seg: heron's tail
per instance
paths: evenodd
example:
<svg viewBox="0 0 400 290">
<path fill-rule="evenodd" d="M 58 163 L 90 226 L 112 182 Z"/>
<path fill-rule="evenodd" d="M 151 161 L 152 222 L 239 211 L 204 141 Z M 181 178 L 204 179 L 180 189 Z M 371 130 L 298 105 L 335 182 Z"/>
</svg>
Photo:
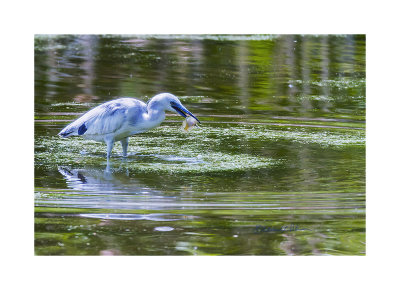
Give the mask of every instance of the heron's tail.
<svg viewBox="0 0 400 290">
<path fill-rule="evenodd" d="M 78 125 L 73 122 L 58 133 L 58 135 L 65 138 L 68 137 L 72 136 L 83 135 L 86 131 L 87 129 L 85 124 L 80 124 Z"/>
<path fill-rule="evenodd" d="M 69 125 L 66 127 L 57 134 L 61 137 L 65 137 L 63 138 L 69 137 L 74 135 L 78 135 L 77 132 L 76 128 L 72 126 Z"/>
</svg>

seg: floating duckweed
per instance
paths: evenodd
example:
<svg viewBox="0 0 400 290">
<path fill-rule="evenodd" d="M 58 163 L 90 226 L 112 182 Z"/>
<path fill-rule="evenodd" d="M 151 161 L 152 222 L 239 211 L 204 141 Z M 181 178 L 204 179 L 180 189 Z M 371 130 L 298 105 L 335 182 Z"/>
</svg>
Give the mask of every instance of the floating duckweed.
<svg viewBox="0 0 400 290">
<path fill-rule="evenodd" d="M 204 96 L 179 96 L 180 101 L 181 100 L 184 100 L 186 102 L 196 102 L 203 101 L 203 99 L 208 99 L 208 97 Z"/>
<path fill-rule="evenodd" d="M 334 87 L 343 89 L 352 88 L 364 88 L 366 85 L 366 81 L 364 78 L 360 79 L 354 79 L 342 77 L 343 78 L 340 78 L 328 80 L 312 81 L 312 80 L 307 81 L 301 80 L 295 80 L 288 82 L 291 84 L 304 84 L 311 85 L 319 87 Z"/>
<path fill-rule="evenodd" d="M 99 104 L 93 103 L 87 103 L 69 102 L 66 102 L 62 103 L 56 103 L 49 105 L 52 107 L 62 107 L 66 106 L 83 107 L 94 107 Z"/>
<path fill-rule="evenodd" d="M 150 144 L 137 146 L 138 141 L 129 146 L 130 151 L 141 153 L 130 155 L 124 165 L 132 170 L 148 172 L 152 171 L 156 172 L 163 171 L 180 173 L 189 172 L 208 172 L 229 171 L 246 170 L 272 166 L 279 162 L 270 158 L 256 157 L 245 154 L 230 154 L 219 152 L 208 152 L 205 154 L 199 154 L 198 148 L 195 144 L 184 144 L 180 146 L 165 146 L 165 140 L 161 139 L 158 146 L 153 146 Z M 68 140 L 55 137 L 39 140 L 40 144 L 36 146 L 36 152 L 35 156 L 37 165 L 53 167 L 57 164 L 70 165 L 75 165 L 84 163 L 87 165 L 92 165 L 105 162 L 104 148 L 104 144 L 84 140 L 76 138 Z M 121 160 L 117 151 L 121 148 L 116 148 L 114 152 L 114 159 L 112 162 L 118 162 Z M 85 147 L 85 154 L 80 153 L 82 147 Z M 45 148 L 54 148 L 51 152 L 46 151 Z M 151 142 L 152 137 L 147 137 Z"/>
<path fill-rule="evenodd" d="M 152 34 L 150 35 L 142 34 L 140 35 L 132 35 L 131 38 L 150 39 L 175 39 L 180 40 L 178 39 L 187 40 L 202 40 L 209 39 L 207 40 L 226 41 L 242 41 L 247 40 L 260 41 L 271 40 L 279 37 L 278 35 L 260 34 L 238 35 L 227 35 L 221 34 L 223 35 L 213 34 L 203 34 L 199 35 L 193 34 L 194 35 L 186 34 L 161 34 L 163 35 Z M 122 35 L 125 37 L 129 37 L 129 35 Z M 115 38 L 115 35 L 111 36 Z"/>
<path fill-rule="evenodd" d="M 130 138 L 129 150 L 130 154 L 123 166 L 136 171 L 155 172 L 174 172 L 178 173 L 191 172 L 200 173 L 204 172 L 243 171 L 260 168 L 265 168 L 281 164 L 283 161 L 250 153 L 244 149 L 247 143 L 253 140 L 275 142 L 285 141 L 302 144 L 312 144 L 326 147 L 361 146 L 365 146 L 365 132 L 361 130 L 348 130 L 302 129 L 286 127 L 284 130 L 268 129 L 268 126 L 256 125 L 251 126 L 243 125 L 222 128 L 206 124 L 188 134 L 182 132 L 175 126 L 164 126 L 144 134 L 140 134 Z M 58 165 L 100 165 L 106 162 L 105 155 L 106 148 L 104 144 L 84 139 L 78 137 L 65 139 L 55 136 L 37 138 L 35 146 L 35 161 L 37 166 L 54 167 Z M 113 151 L 112 162 L 118 163 L 124 160 L 121 156 L 121 147 L 118 142 Z M 240 143 L 233 152 L 220 145 L 226 142 L 229 146 L 231 141 Z"/>
<path fill-rule="evenodd" d="M 348 129 L 344 130 L 339 130 L 315 129 L 317 128 L 309 129 L 302 128 L 300 129 L 293 129 L 287 126 L 284 130 L 269 129 L 264 125 L 254 125 L 250 126 L 246 125 L 242 125 L 228 128 L 212 127 L 205 125 L 185 136 L 186 138 L 194 141 L 200 139 L 208 144 L 213 143 L 217 144 L 224 138 L 233 137 L 237 140 L 247 141 L 248 140 L 276 140 L 278 143 L 281 138 L 296 143 L 309 144 L 313 143 L 322 146 L 344 146 L 349 145 L 356 146 L 365 145 L 365 131 Z M 171 127 L 163 127 L 158 129 L 164 133 L 171 132 Z"/>
<path fill-rule="evenodd" d="M 304 130 L 289 131 L 289 130 L 285 131 L 269 130 L 262 131 L 254 130 L 244 129 L 246 132 L 243 137 L 245 139 L 271 139 L 275 140 L 279 143 L 279 139 L 283 139 L 298 143 L 306 144 L 310 144 L 314 143 L 324 147 L 329 146 L 361 145 L 365 145 L 365 135 L 364 131 L 360 130 L 354 130 L 350 135 L 349 133 L 343 134 L 337 132 L 327 131 L 320 131 L 312 132 Z"/>
</svg>

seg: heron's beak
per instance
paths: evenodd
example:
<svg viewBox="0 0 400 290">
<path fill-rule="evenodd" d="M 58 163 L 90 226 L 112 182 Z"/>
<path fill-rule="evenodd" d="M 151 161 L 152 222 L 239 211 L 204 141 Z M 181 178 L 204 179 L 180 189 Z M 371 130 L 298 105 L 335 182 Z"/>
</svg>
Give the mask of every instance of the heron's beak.
<svg viewBox="0 0 400 290">
<path fill-rule="evenodd" d="M 175 103 L 171 104 L 171 107 L 176 110 L 177 113 L 186 118 L 187 117 L 186 113 L 187 114 L 191 116 L 198 121 L 199 125 L 200 123 L 200 121 L 188 110 L 183 106 L 174 102 Z"/>
</svg>

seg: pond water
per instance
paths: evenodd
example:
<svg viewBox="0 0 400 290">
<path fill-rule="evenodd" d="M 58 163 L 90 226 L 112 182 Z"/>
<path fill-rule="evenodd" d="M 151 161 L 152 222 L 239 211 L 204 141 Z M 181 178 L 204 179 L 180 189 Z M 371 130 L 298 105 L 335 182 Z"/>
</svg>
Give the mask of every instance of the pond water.
<svg viewBox="0 0 400 290">
<path fill-rule="evenodd" d="M 366 96 L 365 35 L 80 35 L 35 35 L 35 255 L 365 255 L 365 102 Z M 78 137 L 63 139 L 56 135 L 65 126 L 96 105 L 122 96 L 133 97 L 146 101 L 159 92 L 170 92 L 179 97 L 183 104 L 201 120 L 201 126 L 187 133 L 181 130 L 182 117 L 170 113 L 160 127 L 130 138 L 128 157 L 123 158 L 121 145 L 116 143 L 111 160 L 106 162 L 106 145 Z"/>
</svg>

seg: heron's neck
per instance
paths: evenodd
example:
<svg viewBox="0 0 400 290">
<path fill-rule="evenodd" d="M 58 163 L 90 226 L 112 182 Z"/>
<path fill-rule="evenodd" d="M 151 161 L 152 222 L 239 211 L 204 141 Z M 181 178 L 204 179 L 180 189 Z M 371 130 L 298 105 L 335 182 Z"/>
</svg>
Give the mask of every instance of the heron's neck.
<svg viewBox="0 0 400 290">
<path fill-rule="evenodd" d="M 159 125 L 165 118 L 165 110 L 161 108 L 161 106 L 156 102 L 152 102 L 150 101 L 147 107 L 147 114 L 146 118 L 148 123 L 150 127 L 154 127 Z"/>
</svg>

